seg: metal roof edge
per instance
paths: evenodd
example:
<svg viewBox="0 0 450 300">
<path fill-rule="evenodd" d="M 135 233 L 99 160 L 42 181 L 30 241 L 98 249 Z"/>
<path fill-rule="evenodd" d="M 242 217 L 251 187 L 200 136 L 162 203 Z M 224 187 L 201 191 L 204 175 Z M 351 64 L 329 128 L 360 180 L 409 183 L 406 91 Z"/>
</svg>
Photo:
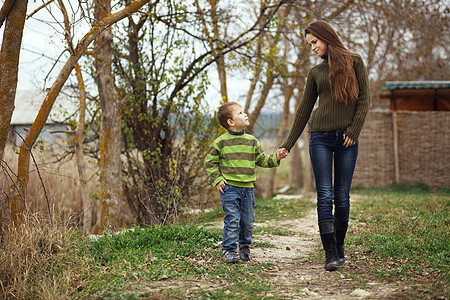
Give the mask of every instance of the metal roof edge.
<svg viewBox="0 0 450 300">
<path fill-rule="evenodd" d="M 428 81 L 422 80 L 424 81 L 386 81 L 384 85 L 379 89 L 383 90 L 387 90 L 408 89 L 446 89 L 450 88 L 450 81 Z"/>
</svg>

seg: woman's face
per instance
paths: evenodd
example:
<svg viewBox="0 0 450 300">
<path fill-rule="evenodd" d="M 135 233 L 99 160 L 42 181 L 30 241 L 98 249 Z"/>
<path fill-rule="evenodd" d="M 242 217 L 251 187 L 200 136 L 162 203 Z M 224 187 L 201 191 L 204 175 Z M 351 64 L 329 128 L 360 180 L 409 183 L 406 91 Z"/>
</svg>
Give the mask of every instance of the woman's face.
<svg viewBox="0 0 450 300">
<path fill-rule="evenodd" d="M 327 44 L 320 40 L 315 36 L 309 33 L 307 34 L 306 35 L 306 40 L 309 45 L 311 48 L 311 49 L 317 56 L 322 57 L 328 54 L 328 48 Z"/>
</svg>

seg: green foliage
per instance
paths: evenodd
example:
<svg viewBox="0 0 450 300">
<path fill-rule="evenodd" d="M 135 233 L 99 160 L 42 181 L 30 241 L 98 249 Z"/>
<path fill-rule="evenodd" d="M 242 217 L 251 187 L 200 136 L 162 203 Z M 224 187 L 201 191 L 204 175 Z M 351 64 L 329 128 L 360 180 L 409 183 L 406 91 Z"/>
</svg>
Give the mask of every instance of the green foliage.
<svg viewBox="0 0 450 300">
<path fill-rule="evenodd" d="M 306 197 L 302 197 L 297 199 L 280 199 L 276 200 L 272 198 L 256 199 L 255 204 L 256 217 L 260 222 L 267 221 L 285 218 L 289 219 L 292 218 L 299 218 L 304 216 L 305 212 L 315 205 L 311 201 L 307 201 Z"/>
<path fill-rule="evenodd" d="M 288 219 L 293 218 L 301 218 L 310 209 L 314 207 L 314 203 L 308 200 L 308 196 L 288 200 L 284 199 L 262 198 L 255 200 L 255 217 L 258 222 L 265 222 L 284 218 Z M 212 222 L 223 219 L 224 214 L 221 206 L 217 206 L 211 211 L 202 214 L 197 220 L 204 223 Z"/>
<path fill-rule="evenodd" d="M 294 234 L 290 231 L 285 229 L 285 228 L 269 226 L 255 226 L 254 229 L 254 234 L 258 234 L 261 232 L 268 233 L 273 235 L 284 236 L 289 236 Z"/>
<path fill-rule="evenodd" d="M 271 267 L 267 264 L 242 264 L 232 265 L 223 263 L 220 251 L 221 230 L 199 228 L 195 226 L 154 226 L 147 228 L 137 228 L 112 235 L 106 235 L 96 240 L 92 240 L 88 245 L 91 257 L 91 275 L 86 280 L 86 284 L 76 297 L 86 298 L 100 296 L 104 299 L 134 299 L 150 295 L 138 287 L 134 292 L 132 287 L 136 285 L 140 286 L 161 280 L 176 279 L 185 279 L 187 283 L 194 276 L 197 280 L 219 280 L 225 284 L 215 290 L 199 289 L 195 294 L 195 298 L 234 298 L 240 294 L 257 296 L 261 292 L 269 289 L 266 279 L 260 275 L 262 269 Z M 163 294 L 180 298 L 185 298 L 187 290 L 165 289 Z"/>
<path fill-rule="evenodd" d="M 144 295 L 140 292 L 130 292 L 130 283 L 139 280 L 152 281 L 183 277 L 189 275 L 199 275 L 208 272 L 204 266 L 206 260 L 211 258 L 211 249 L 216 246 L 221 237 L 219 231 L 201 229 L 193 226 L 155 226 L 147 228 L 136 228 L 116 234 L 102 236 L 97 240 L 92 240 L 88 245 L 93 262 L 91 268 L 93 272 L 86 287 L 80 295 L 92 295 L 100 292 L 105 299 L 127 298 L 133 299 Z"/>
<path fill-rule="evenodd" d="M 252 247 L 261 248 L 276 248 L 275 245 L 272 244 L 268 242 L 254 242 L 252 245 Z"/>
<path fill-rule="evenodd" d="M 92 242 L 90 246 L 90 251 L 96 262 L 108 264 L 116 261 L 125 258 L 129 261 L 140 261 L 145 260 L 150 250 L 152 256 L 161 259 L 174 259 L 178 257 L 195 257 L 200 247 L 213 248 L 221 238 L 218 232 L 209 231 L 190 225 L 182 226 L 168 225 L 166 226 L 154 226 L 146 228 L 137 227 L 132 230 L 128 230 L 118 234 L 106 235 L 97 240 Z"/>
<path fill-rule="evenodd" d="M 224 215 L 224 213 L 221 206 L 217 206 L 213 209 L 211 211 L 200 214 L 195 220 L 204 224 L 208 224 L 209 223 L 218 221 L 223 219 Z"/>
<path fill-rule="evenodd" d="M 37 140 L 33 146 L 33 149 L 36 150 L 37 150 L 41 153 L 45 152 L 44 151 L 44 141 L 40 140 L 38 140 L 38 142 Z"/>
</svg>

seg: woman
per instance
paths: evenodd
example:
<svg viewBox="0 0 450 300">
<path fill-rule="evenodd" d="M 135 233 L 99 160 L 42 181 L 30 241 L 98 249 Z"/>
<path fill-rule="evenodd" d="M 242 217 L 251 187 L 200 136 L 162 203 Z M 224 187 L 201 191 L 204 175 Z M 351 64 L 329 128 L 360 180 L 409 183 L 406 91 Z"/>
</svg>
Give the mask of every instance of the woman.
<svg viewBox="0 0 450 300">
<path fill-rule="evenodd" d="M 348 226 L 350 203 L 349 193 L 358 153 L 358 138 L 364 123 L 370 104 L 369 83 L 366 69 L 360 56 L 349 51 L 343 45 L 335 31 L 327 22 L 319 20 L 310 24 L 305 30 L 305 37 L 313 52 L 323 59 L 322 63 L 313 67 L 309 72 L 302 100 L 296 112 L 293 124 L 288 137 L 280 147 L 285 157 L 299 137 L 311 116 L 309 124 L 311 133 L 310 144 L 310 156 L 315 178 L 317 197 L 318 224 L 322 242 L 326 255 L 325 270 L 334 271 L 345 262 L 344 249 L 344 241 Z M 319 105 L 310 116 L 318 97 Z M 334 187 L 332 172 L 333 166 L 334 159 Z"/>
</svg>

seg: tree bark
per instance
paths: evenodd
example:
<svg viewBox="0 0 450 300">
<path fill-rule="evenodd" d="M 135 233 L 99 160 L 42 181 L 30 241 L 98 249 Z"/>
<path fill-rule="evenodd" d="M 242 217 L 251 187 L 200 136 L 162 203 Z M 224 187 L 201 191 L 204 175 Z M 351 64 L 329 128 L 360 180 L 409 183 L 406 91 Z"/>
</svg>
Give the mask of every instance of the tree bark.
<svg viewBox="0 0 450 300">
<path fill-rule="evenodd" d="M 291 156 L 291 162 L 290 160 L 291 166 L 289 176 L 288 183 L 290 187 L 300 187 L 304 185 L 303 181 L 304 179 L 303 175 L 303 171 L 302 152 L 298 146 L 297 142 L 291 150 L 289 156 Z M 302 150 L 304 149 L 303 147 Z"/>
<path fill-rule="evenodd" d="M 21 196 L 26 194 L 26 189 L 29 177 L 29 168 L 30 150 L 43 128 L 57 96 L 81 56 L 86 50 L 89 45 L 102 31 L 118 21 L 137 11 L 137 10 L 151 0 L 137 0 L 122 10 L 110 15 L 94 25 L 90 31 L 82 38 L 64 66 L 46 96 L 36 118 L 20 148 L 18 163 L 18 175 L 17 184 L 19 191 L 15 192 L 11 204 L 11 212 L 12 218 L 17 220 L 18 215 L 23 211 L 24 207 L 20 204 Z M 20 2 L 25 0 L 16 0 Z"/>
<path fill-rule="evenodd" d="M 300 150 L 296 142 L 294 146 L 291 150 L 290 155 L 291 156 L 289 178 L 289 186 L 294 187 L 303 186 L 304 184 L 303 170 L 302 155 L 307 147 L 308 143 L 304 144 L 303 148 Z M 305 82 L 303 78 L 298 78 L 297 87 L 301 87 L 301 89 L 299 88 L 298 92 L 295 96 L 296 101 L 295 106 L 295 111 L 296 111 L 301 102 L 302 94 L 303 87 Z M 302 136 L 309 131 L 306 127 L 304 131 L 301 136 Z"/>
<path fill-rule="evenodd" d="M 267 99 L 267 97 L 272 87 L 274 82 L 275 76 L 273 69 L 273 64 L 269 69 L 266 81 L 264 84 L 261 94 L 255 107 L 251 114 L 249 116 L 249 121 L 250 125 L 245 129 L 248 134 L 252 134 L 256 122 Z"/>
<path fill-rule="evenodd" d="M 4 31 L 0 56 L 0 140 L 0 159 L 2 159 L 10 128 L 10 123 L 14 109 L 18 75 L 18 66 L 24 26 L 28 0 L 22 0 L 12 1 L 10 0 L 5 2 L 1 10 L 3 19 L 7 19 Z"/>
<path fill-rule="evenodd" d="M 310 133 L 306 130 L 305 130 L 302 135 L 303 135 L 304 145 L 303 151 L 302 151 L 305 158 L 304 163 L 305 172 L 304 181 L 304 190 L 307 191 L 311 191 L 315 190 L 315 185 L 314 176 L 312 168 L 311 161 L 309 155 L 309 143 Z"/>
<path fill-rule="evenodd" d="M 280 124 L 277 135 L 276 144 L 277 148 L 281 144 L 285 136 L 287 128 L 289 122 L 290 108 L 290 102 L 293 92 L 295 86 L 298 79 L 295 73 L 293 73 L 291 78 L 283 78 L 282 87 L 284 98 L 283 110 L 280 121 Z M 269 173 L 269 178 L 267 184 L 268 189 L 266 197 L 270 197 L 274 194 L 275 186 L 275 179 L 277 168 L 272 168 Z M 287 57 L 289 49 L 288 42 L 285 38 L 283 60 L 287 62 Z M 285 66 L 283 71 L 286 75 L 288 73 L 287 66 Z M 293 80 L 291 84 L 289 84 L 289 79 Z"/>
<path fill-rule="evenodd" d="M 208 40 L 210 49 L 212 51 L 213 55 L 217 55 L 216 64 L 219 78 L 221 95 L 222 99 L 221 103 L 225 103 L 228 102 L 227 87 L 227 80 L 225 62 L 225 56 L 221 54 L 221 50 L 217 50 L 224 48 L 217 43 L 222 40 L 220 35 L 219 28 L 219 23 L 217 13 L 217 4 L 218 0 L 207 0 L 211 7 L 211 18 L 213 29 L 212 37 L 208 29 L 207 23 L 204 17 L 205 15 L 201 8 L 198 0 L 196 0 L 195 4 L 197 7 L 198 15 L 202 22 L 206 36 Z"/>
<path fill-rule="evenodd" d="M 86 185 L 86 176 L 83 152 L 84 132 L 85 123 L 86 95 L 84 81 L 79 63 L 76 63 L 75 68 L 78 85 L 79 95 L 79 120 L 75 130 L 73 139 L 76 159 L 76 167 L 78 171 L 81 196 L 81 205 L 80 209 L 82 212 L 83 224 L 83 228 L 86 233 L 90 233 L 92 220 L 92 209 L 91 200 Z M 64 18 L 65 36 L 70 53 L 74 54 L 69 18 L 63 0 L 57 0 Z"/>
<path fill-rule="evenodd" d="M 101 107 L 100 140 L 100 175 L 101 201 L 100 214 L 97 226 L 93 229 L 97 232 L 106 229 L 120 226 L 120 215 L 123 191 L 121 177 L 121 111 L 119 98 L 115 87 L 112 69 L 113 34 L 109 28 L 102 32 L 95 42 L 95 63 Z M 111 0 L 99 0 L 95 2 L 95 12 L 96 20 L 101 20 L 110 15 L 111 5 Z"/>
<path fill-rule="evenodd" d="M 87 183 L 86 169 L 84 160 L 83 149 L 83 143 L 85 138 L 84 134 L 85 122 L 86 100 L 86 95 L 84 82 L 79 64 L 77 64 L 75 68 L 78 82 L 79 96 L 79 100 L 80 104 L 79 109 L 79 120 L 77 126 L 75 130 L 74 140 L 76 160 L 76 166 L 78 171 L 80 188 L 81 192 L 82 205 L 83 227 L 84 232 L 89 233 L 91 232 L 92 225 L 92 221 L 93 205 L 92 200 L 89 196 L 89 192 L 86 185 Z"/>
<path fill-rule="evenodd" d="M 311 164 L 309 156 L 309 128 L 306 127 L 300 137 L 300 139 L 303 139 L 303 146 L 300 150 L 296 144 L 291 152 L 293 157 L 290 163 L 289 184 L 291 186 L 303 186 L 304 191 L 310 191 L 314 189 L 314 178 Z M 297 82 L 298 92 L 295 96 L 296 101 L 295 110 L 297 109 L 301 102 L 303 92 L 303 88 L 305 81 L 303 77 L 299 77 L 299 79 Z"/>
<path fill-rule="evenodd" d="M 280 122 L 280 126 L 278 132 L 276 142 L 276 147 L 278 147 L 282 142 L 285 135 L 286 129 L 288 122 L 288 117 L 290 113 L 289 110 L 290 99 L 292 95 L 292 89 L 287 88 L 284 94 L 285 102 L 284 100 L 283 110 Z M 269 177 L 267 183 L 266 197 L 272 197 L 275 191 L 275 179 L 277 168 L 271 168 L 269 172 Z"/>
<path fill-rule="evenodd" d="M 11 9 L 16 0 L 6 0 L 3 5 L 0 11 L 0 28 L 1 28 Z M 26 9 L 26 6 L 23 7 Z"/>
<path fill-rule="evenodd" d="M 227 81 L 225 63 L 225 57 L 222 55 L 220 55 L 216 62 L 220 84 L 220 88 L 221 92 L 222 100 L 221 102 L 224 103 L 228 102 L 227 87 Z M 211 8 L 211 13 L 213 25 L 213 32 L 215 41 L 219 41 L 220 39 L 219 27 L 217 13 L 217 0 L 210 0 Z M 220 46 L 216 45 L 215 48 L 220 48 Z"/>
<path fill-rule="evenodd" d="M 6 23 L 4 31 L 0 56 L 0 142 L 0 159 L 2 160 L 9 132 L 12 115 L 14 109 L 18 75 L 18 66 L 24 26 L 28 1 L 26 0 L 16 0 L 9 9 L 6 18 Z M 17 201 L 11 201 L 11 212 L 23 211 L 25 204 L 23 200 L 25 194 L 17 195 Z M 19 190 L 23 187 L 19 185 Z"/>
</svg>

